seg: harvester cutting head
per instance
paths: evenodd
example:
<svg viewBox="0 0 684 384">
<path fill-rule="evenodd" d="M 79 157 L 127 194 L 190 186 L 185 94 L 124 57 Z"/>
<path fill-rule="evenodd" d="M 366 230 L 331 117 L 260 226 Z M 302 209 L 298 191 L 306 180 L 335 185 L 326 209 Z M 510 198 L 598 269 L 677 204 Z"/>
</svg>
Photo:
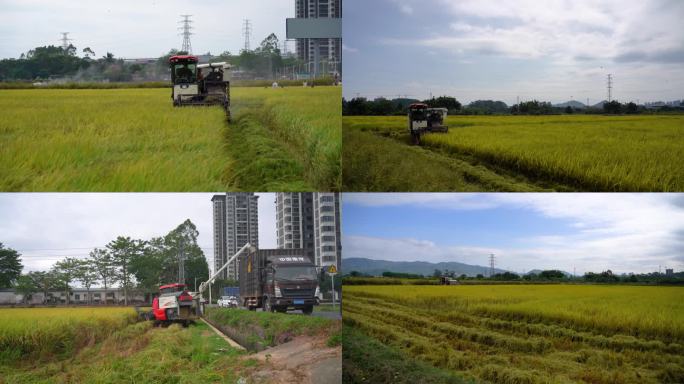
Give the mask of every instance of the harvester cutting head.
<svg viewBox="0 0 684 384">
<path fill-rule="evenodd" d="M 173 88 L 171 97 L 174 106 L 199 105 L 221 105 L 230 119 L 230 87 L 231 65 L 224 62 L 217 63 L 199 64 L 197 56 L 185 55 L 170 56 L 169 62 L 171 70 L 171 77 Z"/>
<path fill-rule="evenodd" d="M 426 133 L 439 132 L 444 133 L 448 132 L 448 126 L 444 125 L 444 119 L 446 118 L 448 110 L 445 108 L 429 108 L 427 104 L 421 103 L 415 103 L 410 105 L 409 104 L 408 112 L 409 134 L 410 132 L 414 144 L 420 144 L 421 135 Z"/>
</svg>

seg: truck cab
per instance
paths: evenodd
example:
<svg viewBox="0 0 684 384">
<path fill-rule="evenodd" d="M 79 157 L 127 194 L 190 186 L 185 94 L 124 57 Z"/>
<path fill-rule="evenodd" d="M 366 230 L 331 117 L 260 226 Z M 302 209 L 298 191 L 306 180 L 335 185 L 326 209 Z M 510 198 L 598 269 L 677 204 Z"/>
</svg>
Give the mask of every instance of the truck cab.
<svg viewBox="0 0 684 384">
<path fill-rule="evenodd" d="M 305 251 L 297 249 L 275 249 L 271 250 L 254 250 L 240 259 L 240 297 L 244 306 L 251 310 L 261 308 L 265 311 L 285 312 L 289 309 L 301 310 L 306 314 L 312 314 L 314 305 L 318 304 L 317 298 L 320 292 L 318 284 L 318 271 L 314 263 L 305 255 Z"/>
<path fill-rule="evenodd" d="M 296 309 L 300 309 L 306 314 L 310 314 L 316 304 L 319 290 L 318 283 L 318 273 L 316 268 L 306 257 L 282 257 L 275 261 L 268 263 L 265 269 L 265 295 L 263 307 L 265 311 L 274 311 L 285 312 L 289 308 Z"/>
</svg>

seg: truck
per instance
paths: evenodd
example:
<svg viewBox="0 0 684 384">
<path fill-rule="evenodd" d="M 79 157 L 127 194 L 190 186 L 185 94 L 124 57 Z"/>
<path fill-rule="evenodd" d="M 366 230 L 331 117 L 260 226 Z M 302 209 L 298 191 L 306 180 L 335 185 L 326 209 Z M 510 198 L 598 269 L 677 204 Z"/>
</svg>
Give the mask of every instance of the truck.
<svg viewBox="0 0 684 384">
<path fill-rule="evenodd" d="M 248 252 L 244 252 L 239 259 L 239 276 L 241 305 L 252 311 L 262 307 L 264 311 L 284 313 L 289 309 L 301 310 L 305 314 L 311 314 L 315 305 L 317 305 L 320 291 L 318 284 L 318 271 L 315 265 L 303 249 L 252 249 Z"/>
</svg>

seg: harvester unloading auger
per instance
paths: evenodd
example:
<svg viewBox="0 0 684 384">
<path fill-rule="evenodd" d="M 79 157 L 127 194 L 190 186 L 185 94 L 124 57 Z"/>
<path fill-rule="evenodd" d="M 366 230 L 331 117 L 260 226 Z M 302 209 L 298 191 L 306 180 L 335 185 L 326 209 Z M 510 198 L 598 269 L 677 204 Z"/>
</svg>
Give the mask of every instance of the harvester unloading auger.
<svg viewBox="0 0 684 384">
<path fill-rule="evenodd" d="M 173 85 L 171 97 L 175 106 L 196 106 L 219 105 L 224 108 L 228 120 L 230 120 L 230 93 L 231 65 L 226 62 L 199 64 L 197 56 L 185 55 L 170 56 L 169 62 L 171 70 L 171 78 Z"/>
<path fill-rule="evenodd" d="M 421 141 L 421 135 L 428 133 L 439 132 L 444 133 L 448 133 L 448 126 L 444 125 L 444 120 L 447 115 L 447 108 L 429 108 L 427 104 L 421 103 L 415 103 L 410 105 L 409 104 L 408 113 L 409 132 L 411 135 L 413 144 L 419 145 Z"/>
</svg>

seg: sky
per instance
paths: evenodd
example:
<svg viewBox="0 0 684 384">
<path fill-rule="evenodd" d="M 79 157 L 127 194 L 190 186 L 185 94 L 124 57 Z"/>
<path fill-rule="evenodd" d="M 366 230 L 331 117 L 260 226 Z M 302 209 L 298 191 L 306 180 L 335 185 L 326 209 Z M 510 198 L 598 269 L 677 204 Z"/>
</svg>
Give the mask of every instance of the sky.
<svg viewBox="0 0 684 384">
<path fill-rule="evenodd" d="M 625 1 L 621 0 L 460 0 L 348 0 L 345 4 L 343 23 L 344 76 L 344 96 L 348 99 L 357 95 L 370 98 L 406 96 L 421 99 L 430 96 L 451 95 L 465 103 L 480 99 L 492 99 L 514 104 L 519 96 L 521 101 L 534 99 L 556 102 L 572 100 L 593 104 L 607 98 L 607 74 L 611 73 L 614 79 L 613 98 L 623 102 L 636 101 L 678 100 L 684 98 L 684 37 L 682 26 L 684 18 L 684 0 Z"/>
<path fill-rule="evenodd" d="M 203 249 L 209 265 L 213 268 L 213 240 L 212 193 L 2 193 L 0 197 L 0 240 L 5 246 L 19 251 L 24 267 L 23 273 L 36 270 L 47 270 L 57 261 L 65 257 L 86 258 L 94 247 L 103 247 L 118 236 L 125 236 L 145 240 L 165 235 L 189 218 L 196 225 L 199 232 L 198 243 Z M 276 248 L 275 193 L 259 193 L 259 248 Z"/>
<path fill-rule="evenodd" d="M 345 193 L 343 197 L 343 258 L 362 257 L 373 259 L 398 261 L 459 262 L 475 265 L 488 265 L 489 253 L 495 253 L 497 267 L 519 273 L 536 269 L 560 269 L 570 273 L 600 272 L 609 269 L 616 273 L 646 273 L 671 268 L 684 271 L 684 195 L 660 193 L 650 194 L 531 193 L 517 194 L 487 193 L 406 193 L 384 194 Z"/>
<path fill-rule="evenodd" d="M 209 52 L 216 55 L 227 50 L 237 54 L 244 46 L 242 28 L 244 19 L 250 19 L 252 26 L 251 48 L 255 48 L 269 33 L 275 33 L 281 41 L 285 38 L 285 18 L 294 16 L 294 1 L 272 0 L 204 0 L 198 1 L 158 0 L 79 1 L 67 0 L 0 0 L 3 22 L 0 26 L 0 58 L 18 58 L 20 54 L 39 46 L 51 45 L 61 45 L 61 32 L 68 32 L 79 52 L 86 47 L 93 49 L 99 58 L 111 51 L 116 57 L 131 58 L 146 58 L 163 56 L 172 48 L 181 49 L 182 38 L 178 29 L 181 14 L 192 14 L 194 29 L 191 38 L 193 53 L 198 54 Z M 294 44 L 290 44 L 289 49 L 294 49 Z"/>
</svg>

